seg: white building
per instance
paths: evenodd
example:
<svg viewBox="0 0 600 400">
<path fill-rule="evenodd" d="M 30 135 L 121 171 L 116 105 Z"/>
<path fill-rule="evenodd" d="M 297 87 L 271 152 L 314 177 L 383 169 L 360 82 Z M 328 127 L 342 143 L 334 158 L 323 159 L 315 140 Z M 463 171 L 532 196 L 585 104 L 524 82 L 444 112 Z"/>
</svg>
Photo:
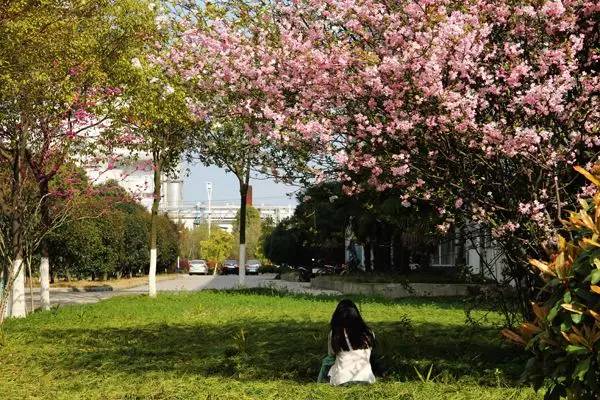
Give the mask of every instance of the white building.
<svg viewBox="0 0 600 400">
<path fill-rule="evenodd" d="M 125 189 L 145 207 L 149 210 L 152 208 L 154 184 L 153 177 L 152 160 L 150 155 L 146 153 L 142 153 L 135 157 L 124 157 L 112 165 L 105 163 L 98 165 L 87 165 L 86 171 L 90 180 L 95 184 L 101 184 L 110 180 L 114 180 Z M 161 179 L 161 198 L 159 206 L 160 211 L 164 212 L 181 208 L 183 201 L 183 181 L 181 177 L 181 172 L 182 168 L 180 163 L 173 175 L 162 174 Z"/>
<path fill-rule="evenodd" d="M 431 266 L 444 268 L 445 267 L 451 268 L 460 265 L 466 266 L 472 274 L 501 281 L 503 271 L 506 267 L 505 260 L 501 251 L 492 238 L 490 233 L 482 230 L 476 225 L 471 225 L 462 232 L 456 232 L 445 239 L 439 241 L 434 251 L 431 255 Z M 463 252 L 461 260 L 460 254 L 461 250 Z"/>
<path fill-rule="evenodd" d="M 183 180 L 181 176 L 182 167 L 180 164 L 173 175 L 163 174 L 161 178 L 161 198 L 158 211 L 168 214 L 173 221 L 183 224 L 187 229 L 193 229 L 196 225 L 208 221 L 209 215 L 213 225 L 231 232 L 236 215 L 240 207 L 240 204 L 213 204 L 209 207 L 207 203 L 185 204 L 183 200 Z M 136 157 L 123 157 L 109 167 L 107 163 L 100 165 L 87 165 L 86 171 L 91 181 L 95 184 L 101 184 L 111 180 L 115 181 L 130 193 L 145 207 L 150 210 L 152 205 L 154 188 L 152 162 L 151 157 L 147 154 L 141 154 Z M 253 206 L 259 211 L 261 219 L 271 218 L 276 224 L 293 215 L 294 209 L 291 205 L 283 206 L 274 206 L 262 204 Z"/>
<path fill-rule="evenodd" d="M 240 208 L 240 204 L 231 204 L 227 203 L 219 205 L 211 204 L 210 209 L 207 203 L 198 203 L 195 207 L 195 215 L 191 226 L 202 224 L 201 223 L 208 222 L 210 216 L 211 223 L 231 232 L 233 227 L 233 223 Z M 262 205 L 253 205 L 259 212 L 261 220 L 265 220 L 269 218 L 276 224 L 292 216 L 294 212 L 292 205 L 280 206 Z M 189 221 L 186 219 L 183 223 L 189 228 Z"/>
<path fill-rule="evenodd" d="M 472 225 L 461 232 L 457 231 L 443 239 L 439 240 L 433 251 L 429 256 L 429 266 L 440 269 L 451 268 L 462 266 L 467 268 L 471 274 L 500 281 L 503 279 L 503 272 L 506 267 L 504 256 L 492 239 L 491 233 L 482 231 L 477 225 Z M 368 256 L 373 260 L 374 254 L 366 254 L 364 247 L 357 242 L 352 231 L 348 228 L 346 232 L 345 250 L 345 259 L 348 264 L 355 256 L 361 268 L 365 269 L 365 261 Z"/>
</svg>

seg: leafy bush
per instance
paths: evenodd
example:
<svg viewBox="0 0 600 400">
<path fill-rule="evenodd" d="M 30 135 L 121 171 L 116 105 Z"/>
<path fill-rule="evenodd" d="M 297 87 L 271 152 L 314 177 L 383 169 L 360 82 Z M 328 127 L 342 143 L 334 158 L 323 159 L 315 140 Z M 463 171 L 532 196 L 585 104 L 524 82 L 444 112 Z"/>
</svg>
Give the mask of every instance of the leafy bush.
<svg viewBox="0 0 600 400">
<path fill-rule="evenodd" d="M 178 233 L 176 224 L 169 219 L 167 215 L 159 215 L 157 221 L 157 246 L 158 254 L 157 267 L 159 272 L 167 271 L 174 272 L 176 268 L 176 262 L 179 250 Z M 148 226 L 148 231 L 150 231 L 150 226 Z"/>
<path fill-rule="evenodd" d="M 595 194 L 592 203 L 581 200 L 581 209 L 577 212 L 572 212 L 564 223 L 569 239 L 557 236 L 557 249 L 548 263 L 531 259 L 531 264 L 540 271 L 546 284 L 541 290 L 540 297 L 547 299 L 543 304 L 533 304 L 534 321 L 524 323 L 517 331 L 505 330 L 503 334 L 511 340 L 524 346 L 534 354 L 525 367 L 524 378 L 538 388 L 546 383 L 550 384 L 544 399 L 558 399 L 565 396 L 571 399 L 600 399 L 600 285 L 600 191 Z M 600 189 L 600 173 L 594 175 L 580 168 L 576 168 Z"/>
<path fill-rule="evenodd" d="M 146 221 L 146 216 L 147 212 L 141 205 L 133 203 L 119 204 L 119 208 L 124 214 L 123 248 L 127 250 L 124 253 L 121 266 L 121 271 L 122 275 L 131 276 L 146 269 L 149 264 L 149 253 L 148 249 L 149 237 L 149 232 Z"/>
<path fill-rule="evenodd" d="M 181 258 L 179 264 L 179 271 L 182 272 L 189 272 L 190 264 L 190 260 L 186 258 Z"/>
<path fill-rule="evenodd" d="M 50 233 L 48 237 L 54 272 L 66 277 L 89 278 L 108 278 L 121 275 L 132 276 L 139 272 L 146 273 L 149 266 L 149 247 L 150 213 L 142 206 L 134 202 L 130 195 L 115 184 L 109 183 L 98 188 L 98 195 L 81 198 L 74 217 Z M 177 226 L 164 215 L 158 217 L 158 271 L 175 268 L 179 246 Z"/>
<path fill-rule="evenodd" d="M 207 240 L 201 242 L 202 255 L 206 260 L 218 263 L 222 263 L 229 255 L 233 251 L 234 245 L 233 236 L 227 232 L 221 229 L 215 229 Z"/>
</svg>

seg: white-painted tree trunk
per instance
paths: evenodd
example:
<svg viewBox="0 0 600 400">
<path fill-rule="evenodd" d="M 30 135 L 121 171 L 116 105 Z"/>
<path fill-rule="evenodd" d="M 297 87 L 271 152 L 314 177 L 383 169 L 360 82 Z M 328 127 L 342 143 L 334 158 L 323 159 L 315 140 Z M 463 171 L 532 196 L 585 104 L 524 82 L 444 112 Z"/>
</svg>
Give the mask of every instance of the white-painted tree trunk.
<svg viewBox="0 0 600 400">
<path fill-rule="evenodd" d="M 43 310 L 49 310 L 51 306 L 50 299 L 50 261 L 48 257 L 42 257 L 40 265 L 40 305 Z"/>
<path fill-rule="evenodd" d="M 13 260 L 13 273 L 16 274 L 8 304 L 8 316 L 15 318 L 21 318 L 26 316 L 25 282 L 25 269 L 23 266 L 23 260 L 20 258 Z"/>
<path fill-rule="evenodd" d="M 157 292 L 156 285 L 156 280 L 157 258 L 157 250 L 158 249 L 154 248 L 150 250 L 150 264 L 148 280 L 149 293 L 149 297 L 156 297 Z"/>
<path fill-rule="evenodd" d="M 240 244 L 239 247 L 239 283 L 240 287 L 245 285 L 245 268 L 246 248 L 246 244 Z"/>
</svg>

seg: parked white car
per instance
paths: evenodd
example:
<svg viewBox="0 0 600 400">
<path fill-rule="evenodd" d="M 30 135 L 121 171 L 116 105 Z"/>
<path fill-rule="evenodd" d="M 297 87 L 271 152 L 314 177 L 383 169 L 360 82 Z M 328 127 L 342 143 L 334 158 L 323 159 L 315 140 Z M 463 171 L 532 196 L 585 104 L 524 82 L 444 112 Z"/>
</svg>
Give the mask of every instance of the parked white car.
<svg viewBox="0 0 600 400">
<path fill-rule="evenodd" d="M 203 274 L 204 275 L 208 274 L 208 266 L 205 260 L 191 260 L 190 263 L 189 271 L 189 275 L 199 274 Z"/>
<path fill-rule="evenodd" d="M 261 266 L 260 261 L 256 260 L 250 260 L 246 263 L 245 267 L 247 275 L 253 274 L 258 275 Z"/>
</svg>

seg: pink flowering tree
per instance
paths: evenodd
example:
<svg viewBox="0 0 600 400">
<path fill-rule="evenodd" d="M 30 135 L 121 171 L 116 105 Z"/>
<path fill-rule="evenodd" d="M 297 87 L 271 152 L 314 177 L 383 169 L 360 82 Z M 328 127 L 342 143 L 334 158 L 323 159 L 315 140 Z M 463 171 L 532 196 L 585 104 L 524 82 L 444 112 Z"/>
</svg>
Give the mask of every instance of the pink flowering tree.
<svg viewBox="0 0 600 400">
<path fill-rule="evenodd" d="M 377 190 L 402 189 L 402 201 L 407 208 L 421 200 L 429 201 L 450 221 L 471 221 L 490 231 L 507 259 L 509 281 L 516 281 L 517 286 L 531 288 L 536 278 L 524 265 L 527 258 L 540 255 L 550 243 L 564 209 L 573 207 L 579 196 L 590 194 L 595 189 L 577 190 L 581 180 L 573 170 L 574 165 L 587 165 L 596 160 L 600 148 L 599 129 L 599 6 L 591 1 L 544 1 L 537 3 L 493 1 L 455 2 L 443 0 L 403 1 L 392 4 L 378 0 L 324 1 L 299 1 L 276 6 L 278 44 L 271 48 L 279 84 L 265 111 L 272 124 L 270 137 L 290 143 L 301 143 L 317 153 L 323 171 L 342 181 L 349 195 L 371 187 Z M 521 311 L 528 310 L 526 293 L 521 300 Z"/>
<path fill-rule="evenodd" d="M 207 18 L 196 17 L 171 55 L 172 71 L 190 82 L 196 91 L 189 106 L 213 136 L 203 137 L 204 155 L 214 154 L 210 146 L 227 131 L 238 134 L 231 142 L 246 146 L 245 153 L 261 154 L 260 148 L 273 147 L 311 154 L 313 161 L 307 171 L 319 180 L 331 177 L 341 181 L 348 196 L 370 187 L 382 192 L 393 189 L 402 191 L 401 199 L 406 208 L 424 200 L 435 206 L 448 223 L 439 225 L 441 230 L 450 229 L 450 222 L 475 224 L 491 232 L 507 261 L 508 281 L 530 289 L 537 279 L 523 266 L 526 258 L 540 255 L 550 243 L 563 210 L 572 206 L 580 195 L 590 195 L 591 187 L 582 193 L 577 189 L 580 179 L 571 167 L 576 164 L 586 165 L 595 160 L 600 146 L 598 135 L 598 5 L 591 1 L 495 2 L 483 0 L 462 3 L 445 0 L 402 1 L 392 4 L 378 0 L 276 2 L 268 12 L 244 9 Z M 520 302 L 522 312 L 528 308 L 526 292 Z"/>
<path fill-rule="evenodd" d="M 274 49 L 279 45 L 269 9 L 236 3 L 223 9 L 213 5 L 202 8 L 196 6 L 192 15 L 179 21 L 184 29 L 179 42 L 172 48 L 168 57 L 156 61 L 172 75 L 181 77 L 187 83 L 188 97 L 188 107 L 196 122 L 195 134 L 190 138 L 190 157 L 209 165 L 217 165 L 234 174 L 239 183 L 240 197 L 239 270 L 240 284 L 244 284 L 245 268 L 246 222 L 247 216 L 246 207 L 251 178 L 254 173 L 282 178 L 282 170 L 293 171 L 306 170 L 306 166 L 301 166 L 307 154 L 285 143 L 285 139 L 275 131 L 277 115 L 272 109 L 274 101 L 281 108 L 285 103 L 282 78 L 276 67 L 277 59 Z"/>
</svg>

